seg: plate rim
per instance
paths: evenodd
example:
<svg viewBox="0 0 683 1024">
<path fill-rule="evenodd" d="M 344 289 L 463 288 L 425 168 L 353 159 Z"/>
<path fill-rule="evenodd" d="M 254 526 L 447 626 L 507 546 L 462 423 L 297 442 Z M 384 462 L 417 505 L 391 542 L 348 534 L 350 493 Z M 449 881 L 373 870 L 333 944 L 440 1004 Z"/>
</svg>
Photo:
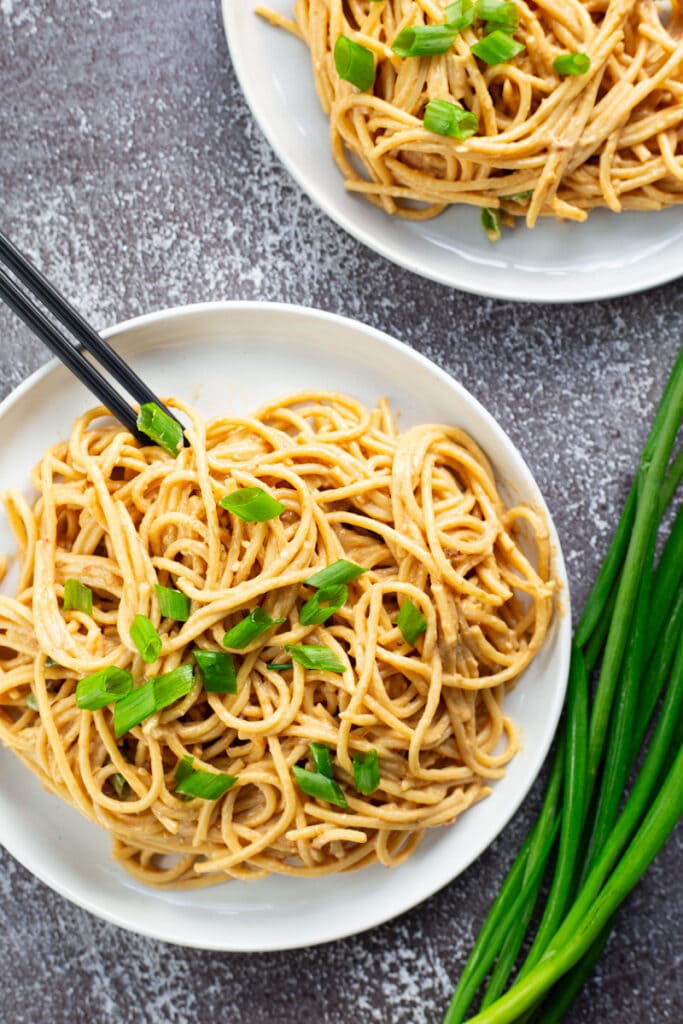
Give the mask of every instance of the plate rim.
<svg viewBox="0 0 683 1024">
<path fill-rule="evenodd" d="M 230 0 L 221 0 L 222 22 L 229 54 L 241 90 L 251 114 L 274 153 L 291 177 L 302 190 L 335 224 L 373 252 L 405 270 L 452 289 L 487 298 L 523 303 L 560 305 L 607 300 L 637 294 L 672 282 L 683 276 L 683 272 L 676 269 L 676 259 L 671 259 L 662 264 L 659 273 L 651 273 L 652 261 L 639 261 L 637 280 L 628 285 L 621 285 L 616 282 L 609 288 L 590 287 L 591 281 L 599 280 L 600 274 L 588 275 L 585 279 L 585 287 L 581 293 L 551 294 L 534 293 L 520 294 L 519 284 L 515 284 L 519 270 L 507 287 L 487 287 L 468 280 L 455 282 L 452 275 L 426 270 L 402 254 L 393 253 L 390 245 L 377 239 L 360 224 L 350 223 L 342 213 L 338 212 L 332 198 L 328 199 L 325 190 L 308 177 L 304 167 L 299 167 L 278 145 L 270 120 L 263 116 L 247 71 L 247 57 L 243 59 L 231 28 L 236 22 Z M 564 283 L 571 280 L 570 274 L 560 275 Z M 473 262 L 461 257 L 465 265 Z M 547 276 L 561 279 L 559 275 L 552 274 Z M 534 275 L 529 274 L 527 279 L 532 280 Z"/>
<path fill-rule="evenodd" d="M 562 585 L 562 603 L 557 629 L 556 671 L 561 681 L 548 716 L 544 742 L 539 745 L 530 779 L 508 803 L 493 835 L 480 839 L 472 847 L 465 862 L 455 873 L 410 893 L 399 905 L 378 904 L 376 910 L 360 926 L 336 927 L 312 941 L 294 936 L 287 942 L 237 944 L 232 939 L 215 940 L 181 936 L 182 926 L 172 935 L 147 922 L 144 915 L 133 921 L 103 896 L 100 903 L 49 873 L 49 861 L 36 856 L 33 849 L 19 848 L 0 831 L 0 844 L 27 870 L 51 889 L 96 917 L 136 934 L 182 947 L 227 952 L 259 953 L 313 947 L 353 936 L 378 926 L 412 909 L 440 891 L 472 866 L 500 835 L 529 795 L 539 776 L 553 743 L 566 697 L 572 629 L 571 597 L 567 572 L 560 539 L 552 516 L 537 482 L 518 447 L 488 409 L 458 380 L 422 353 L 384 331 L 349 317 L 311 307 L 280 302 L 227 300 L 175 306 L 129 318 L 101 331 L 106 339 L 125 339 L 126 334 L 155 324 L 214 313 L 273 314 L 295 318 L 303 315 L 320 323 L 336 322 L 371 337 L 421 364 L 455 391 L 464 395 L 516 456 L 535 489 L 549 524 L 555 567 Z M 61 365 L 58 359 L 51 358 L 17 386 L 0 403 L 0 420 L 44 378 Z M 14 756 L 3 746 L 3 754 Z"/>
</svg>

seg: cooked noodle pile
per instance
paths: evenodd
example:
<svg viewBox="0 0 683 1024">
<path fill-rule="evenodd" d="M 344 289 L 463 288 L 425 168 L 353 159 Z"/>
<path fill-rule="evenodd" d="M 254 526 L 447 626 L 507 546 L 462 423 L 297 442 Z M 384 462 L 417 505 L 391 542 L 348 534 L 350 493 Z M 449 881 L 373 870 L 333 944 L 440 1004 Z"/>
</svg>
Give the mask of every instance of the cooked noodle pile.
<svg viewBox="0 0 683 1024">
<path fill-rule="evenodd" d="M 344 395 L 310 392 L 275 401 L 250 418 L 225 417 L 206 423 L 190 407 L 171 401 L 189 421 L 189 445 L 175 459 L 156 446 L 141 447 L 123 428 L 105 423 L 100 408 L 75 421 L 69 440 L 47 451 L 32 477 L 39 497 L 32 507 L 16 490 L 2 495 L 19 546 L 20 576 L 16 598 L 0 597 L 0 736 L 47 787 L 111 833 L 115 857 L 137 878 L 156 885 L 204 885 L 231 877 L 251 879 L 275 872 L 312 876 L 376 862 L 393 866 L 412 852 L 426 828 L 449 823 L 485 794 L 518 748 L 515 728 L 502 710 L 503 697 L 543 642 L 552 615 L 553 593 L 547 523 L 529 507 L 505 508 L 485 456 L 470 437 L 452 426 L 422 425 L 399 434 L 385 400 L 372 411 Z M 286 620 L 236 655 L 237 694 L 206 693 L 199 673 L 189 694 L 116 739 L 112 707 L 79 711 L 74 697 L 78 680 L 111 664 L 132 671 L 136 684 L 190 661 L 192 649 L 221 651 L 224 634 L 255 607 Z M 301 626 L 298 613 L 313 591 L 303 581 L 341 557 L 371 570 L 348 584 L 348 601 L 322 626 Z M 309 742 L 328 745 L 347 810 L 303 794 L 293 778 L 293 765 L 311 767 Z M 219 800 L 184 799 L 176 793 L 176 768 L 189 755 L 195 769 L 232 774 L 238 780 Z M 281 515 L 265 523 L 246 523 L 217 504 L 228 492 L 258 485 L 286 506 Z M 342 663 L 344 675 L 287 664 L 286 644 L 325 644 Z M 148 615 L 164 642 L 160 658 L 154 665 L 143 663 L 129 635 L 135 614 Z M 355 790 L 352 757 L 373 750 L 379 752 L 380 786 L 368 797 Z M 184 624 L 160 617 L 155 584 L 181 589 L 191 600 L 191 614 Z M 400 606 L 409 598 L 426 620 L 425 631 L 409 646 L 395 624 Z M 94 591 L 93 614 L 62 609 L 65 580 L 76 579 Z M 534 554 L 529 561 L 518 542 L 525 534 Z"/>
<path fill-rule="evenodd" d="M 455 202 L 503 210 L 509 217 L 525 217 L 530 228 L 544 215 L 580 221 L 597 205 L 615 210 L 653 210 L 683 202 L 683 17 L 679 0 L 664 5 L 648 0 L 515 0 L 521 22 L 513 37 L 526 46 L 523 53 L 506 63 L 488 66 L 469 51 L 485 31 L 481 22 L 463 30 L 445 55 L 400 59 L 390 48 L 402 28 L 445 22 L 446 0 L 295 0 L 295 23 L 262 7 L 258 12 L 302 37 L 310 49 L 318 94 L 330 121 L 332 151 L 351 191 L 360 192 L 389 213 L 415 219 L 433 217 Z M 333 54 L 335 43 L 342 33 L 374 52 L 378 69 L 374 87 L 363 93 L 337 75 Z M 478 134 L 462 142 L 423 129 L 425 105 L 434 98 L 454 102 L 478 115 Z M 590 70 L 583 75 L 562 77 L 552 67 L 558 55 L 579 52 L 590 57 Z"/>
</svg>

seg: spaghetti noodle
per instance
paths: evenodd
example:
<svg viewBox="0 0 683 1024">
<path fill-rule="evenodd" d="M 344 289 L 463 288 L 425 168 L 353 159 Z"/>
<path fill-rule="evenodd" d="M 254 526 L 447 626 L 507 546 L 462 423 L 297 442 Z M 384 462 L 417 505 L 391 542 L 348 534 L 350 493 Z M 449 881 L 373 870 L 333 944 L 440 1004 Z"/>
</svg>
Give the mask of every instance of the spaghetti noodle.
<svg viewBox="0 0 683 1024">
<path fill-rule="evenodd" d="M 543 515 L 526 506 L 505 508 L 486 457 L 471 438 L 455 427 L 424 425 L 399 433 L 386 400 L 371 411 L 343 394 L 309 392 L 268 404 L 251 418 L 225 417 L 206 423 L 190 407 L 171 401 L 189 420 L 188 445 L 175 458 L 156 446 L 141 447 L 123 428 L 100 422 L 106 411 L 97 408 L 75 421 L 69 439 L 47 451 L 32 476 L 39 496 L 32 506 L 15 490 L 2 495 L 21 555 L 17 596 L 0 596 L 0 738 L 52 791 L 110 832 L 115 856 L 138 880 L 168 886 L 211 884 L 229 877 L 252 879 L 274 872 L 312 876 L 379 862 L 392 866 L 410 854 L 427 828 L 444 825 L 487 794 L 518 747 L 515 728 L 502 709 L 504 695 L 541 646 L 552 615 L 554 593 L 547 526 Z M 78 681 L 111 665 L 131 672 L 136 687 L 191 661 L 191 651 L 225 651 L 226 634 L 256 608 L 272 617 L 273 628 L 235 652 L 236 693 L 207 692 L 198 672 L 189 692 L 117 737 L 113 706 L 84 711 L 76 703 Z M 315 573 L 343 559 L 362 568 L 327 621 L 303 626 L 302 608 L 312 597 Z M 310 743 L 326 746 L 346 808 L 306 795 L 296 782 L 295 766 L 313 770 Z M 185 798 L 178 790 L 178 768 L 191 758 L 193 769 L 237 780 L 217 799 Z M 266 521 L 246 521 L 219 503 L 244 488 L 261 488 L 281 511 Z M 147 616 L 162 642 L 156 663 L 143 662 L 130 633 L 135 615 Z M 290 645 L 318 645 L 340 662 L 340 671 L 304 667 L 286 652 Z M 378 783 L 369 796 L 356 789 L 354 758 L 374 752 L 378 758 Z M 189 598 L 186 622 L 162 617 L 156 588 L 160 584 Z M 66 580 L 92 590 L 92 609 L 64 610 Z M 398 616 L 407 604 L 422 625 L 406 639 Z"/>
<path fill-rule="evenodd" d="M 350 190 L 361 194 L 387 212 L 411 219 L 426 219 L 459 202 L 502 212 L 506 223 L 523 216 L 532 228 L 540 215 L 583 222 L 591 209 L 602 206 L 614 211 L 658 209 L 683 202 L 683 15 L 679 0 L 667 5 L 648 0 L 515 0 L 519 23 L 513 37 L 525 46 L 521 55 L 490 67 L 472 53 L 488 26 L 478 21 L 458 32 L 446 53 L 401 59 L 390 47 L 404 28 L 445 23 L 448 3 L 433 0 L 295 0 L 295 23 L 263 7 L 257 12 L 301 37 L 310 50 L 317 92 L 330 121 L 332 152 Z M 341 35 L 349 38 L 373 53 L 377 69 L 374 86 L 364 92 L 340 78 L 335 67 L 334 47 Z M 428 131 L 423 123 L 427 104 L 434 99 L 454 103 L 477 116 L 478 129 L 472 137 L 459 140 Z M 587 72 L 563 75 L 556 70 L 556 59 L 578 54 L 590 59 Z"/>
</svg>

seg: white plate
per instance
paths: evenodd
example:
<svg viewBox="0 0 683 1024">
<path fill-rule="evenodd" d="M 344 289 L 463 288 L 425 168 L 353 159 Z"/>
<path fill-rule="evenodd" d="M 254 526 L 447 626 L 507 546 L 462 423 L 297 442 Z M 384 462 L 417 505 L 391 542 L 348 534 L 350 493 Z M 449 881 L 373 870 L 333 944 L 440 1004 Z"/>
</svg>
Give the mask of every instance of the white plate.
<svg viewBox="0 0 683 1024">
<path fill-rule="evenodd" d="M 544 221 L 531 232 L 520 225 L 513 231 L 505 231 L 500 242 L 491 244 L 482 231 L 478 210 L 470 208 L 451 209 L 429 222 L 412 222 L 390 217 L 358 195 L 348 193 L 330 153 L 328 124 L 315 92 L 309 54 L 303 43 L 283 30 L 275 29 L 253 13 L 258 0 L 222 0 L 224 23 L 234 66 L 250 108 L 272 147 L 298 184 L 335 222 L 377 253 L 416 273 L 462 290 L 499 298 L 544 302 L 584 301 L 632 293 L 673 279 L 683 273 L 683 206 L 658 212 L 613 214 L 603 210 L 596 211 L 585 224 L 561 224 Z M 270 7 L 291 16 L 294 0 L 267 0 Z"/>
<path fill-rule="evenodd" d="M 472 808 L 454 826 L 432 832 L 405 865 L 390 871 L 377 865 L 355 873 L 312 879 L 274 877 L 249 883 L 235 881 L 195 892 L 160 892 L 134 882 L 111 859 L 108 835 L 44 790 L 28 770 L 5 749 L 0 749 L 0 842 L 35 875 L 74 902 L 123 927 L 170 942 L 221 950 L 263 951 L 315 944 L 355 933 L 386 920 L 424 899 L 461 872 L 488 846 L 517 809 L 537 775 L 552 740 L 563 701 L 569 660 L 570 622 L 566 577 L 558 540 L 553 530 L 556 572 L 564 585 L 564 614 L 556 618 L 545 645 L 508 698 L 506 708 L 522 729 L 522 748 L 489 798 Z M 542 498 L 523 460 L 496 422 L 461 386 L 424 358 L 382 333 L 339 317 L 301 308 L 264 304 L 228 303 L 189 307 L 148 315 L 114 328 L 107 334 L 140 374 L 162 394 L 175 394 L 195 403 L 208 418 L 230 411 L 245 414 L 266 400 L 300 388 L 335 388 L 372 403 L 385 394 L 400 414 L 402 426 L 428 421 L 451 422 L 469 431 L 486 450 L 511 495 L 542 506 Z M 52 363 L 24 383 L 0 408 L 0 481 L 29 490 L 28 473 L 48 445 L 67 435 L 72 418 L 94 402 L 61 365 Z M 0 551 L 15 551 L 11 535 L 1 516 Z M 15 580 L 8 578 L 2 590 L 13 594 Z"/>
</svg>

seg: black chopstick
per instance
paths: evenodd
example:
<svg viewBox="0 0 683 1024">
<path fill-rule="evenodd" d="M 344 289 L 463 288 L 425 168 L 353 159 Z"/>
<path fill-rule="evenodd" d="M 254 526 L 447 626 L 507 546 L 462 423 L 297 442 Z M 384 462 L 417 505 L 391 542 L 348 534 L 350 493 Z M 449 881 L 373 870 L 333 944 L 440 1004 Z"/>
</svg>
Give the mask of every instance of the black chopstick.
<svg viewBox="0 0 683 1024">
<path fill-rule="evenodd" d="M 107 370 L 122 388 L 139 404 L 153 402 L 179 423 L 173 412 L 163 405 L 156 395 L 80 314 L 15 246 L 4 234 L 0 231 L 0 263 L 4 263 L 29 291 L 39 299 L 50 313 L 64 325 L 74 338 L 73 344 L 46 316 L 30 297 L 22 292 L 12 278 L 0 268 L 0 296 L 50 349 L 93 393 L 139 441 L 149 444 L 149 439 L 138 431 L 136 412 L 128 403 L 83 355 L 81 349 L 85 349 Z"/>
</svg>

